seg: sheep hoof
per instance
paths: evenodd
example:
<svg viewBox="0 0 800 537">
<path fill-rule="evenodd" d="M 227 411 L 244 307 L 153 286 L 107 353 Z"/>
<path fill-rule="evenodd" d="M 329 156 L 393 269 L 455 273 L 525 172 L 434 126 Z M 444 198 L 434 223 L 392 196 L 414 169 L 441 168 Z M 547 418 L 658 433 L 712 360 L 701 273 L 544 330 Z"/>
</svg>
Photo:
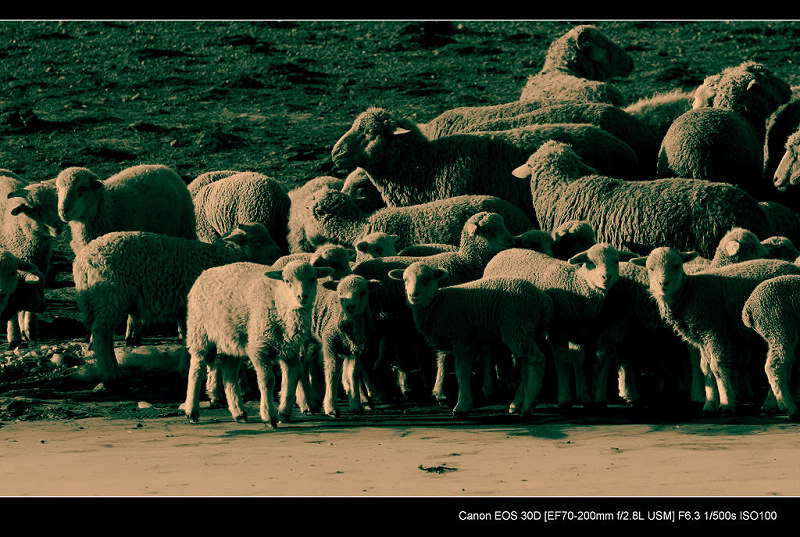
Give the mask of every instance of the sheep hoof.
<svg viewBox="0 0 800 537">
<path fill-rule="evenodd" d="M 238 423 L 247 423 L 248 420 L 246 411 L 244 412 L 238 416 L 234 417 L 234 421 Z"/>
<path fill-rule="evenodd" d="M 458 410 L 454 409 L 453 412 L 453 417 L 456 418 L 463 418 L 467 416 L 468 412 L 469 411 L 462 410 Z"/>
<path fill-rule="evenodd" d="M 189 422 L 189 423 L 196 424 L 199 422 L 199 413 L 197 412 L 193 412 L 189 414 L 187 414 L 187 418 Z"/>
<path fill-rule="evenodd" d="M 264 422 L 265 427 L 267 427 L 271 429 L 276 429 L 278 426 L 278 420 L 274 418 L 272 418 L 269 420 Z"/>
<path fill-rule="evenodd" d="M 291 416 L 291 412 L 287 413 L 280 413 L 280 422 L 285 423 L 290 423 L 292 420 Z"/>
<path fill-rule="evenodd" d="M 338 409 L 334 409 L 326 411 L 326 415 L 331 416 L 329 417 L 337 418 L 339 417 L 339 413 Z"/>
</svg>

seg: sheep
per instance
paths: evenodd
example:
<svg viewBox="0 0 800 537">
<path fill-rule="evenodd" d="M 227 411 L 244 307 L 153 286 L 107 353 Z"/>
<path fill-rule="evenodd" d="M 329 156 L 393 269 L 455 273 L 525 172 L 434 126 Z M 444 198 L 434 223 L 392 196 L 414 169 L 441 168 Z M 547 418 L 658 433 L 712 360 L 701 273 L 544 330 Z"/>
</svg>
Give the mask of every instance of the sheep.
<svg viewBox="0 0 800 537">
<path fill-rule="evenodd" d="M 646 181 L 628 181 L 600 175 L 584 164 L 568 144 L 550 140 L 528 158 L 527 162 L 512 171 L 516 177 L 529 180 L 534 208 L 541 228 L 549 231 L 570 220 L 586 220 L 595 231 L 598 241 L 611 243 L 617 249 L 643 254 L 659 246 L 670 245 L 683 250 L 697 250 L 702 256 L 710 258 L 723 235 L 732 227 L 739 226 L 751 230 L 758 236 L 767 236 L 768 224 L 763 210 L 752 196 L 734 185 L 693 179 L 665 178 Z"/>
<path fill-rule="evenodd" d="M 612 104 L 574 101 L 566 101 L 537 108 L 533 111 L 518 115 L 479 122 L 463 127 L 459 132 L 497 131 L 548 124 L 581 123 L 594 125 L 613 135 L 630 147 L 636 154 L 642 170 L 655 174 L 656 161 L 662 137 L 657 137 L 650 125 Z"/>
<path fill-rule="evenodd" d="M 249 358 L 255 370 L 260 394 L 260 416 L 263 423 L 272 428 L 277 427 L 279 414 L 284 422 L 291 420 L 299 369 L 299 355 L 310 339 L 311 309 L 316 295 L 318 278 L 330 276 L 331 268 L 315 268 L 305 261 L 292 261 L 279 271 L 255 263 L 237 262 L 205 270 L 197 278 L 188 294 L 186 343 L 190 358 L 186 400 L 183 407 L 189 422 L 196 423 L 199 419 L 199 386 L 205 369 L 219 359 L 229 409 L 236 422 L 246 421 L 238 380 L 238 371 L 243 357 Z M 276 362 L 281 366 L 280 406 L 276 409 L 273 397 L 275 382 L 273 368 Z"/>
<path fill-rule="evenodd" d="M 800 275 L 783 275 L 764 281 L 755 287 L 744 304 L 742 311 L 742 321 L 745 326 L 755 332 L 766 342 L 768 349 L 764 368 L 770 387 L 770 392 L 762 408 L 763 413 L 772 413 L 777 409 L 787 414 L 794 420 L 800 419 L 800 413 L 791 393 L 790 384 L 800 329 L 800 303 L 797 298 L 800 294 Z"/>
<path fill-rule="evenodd" d="M 785 146 L 785 150 L 774 173 L 773 179 L 773 183 L 778 190 L 784 192 L 800 183 L 800 129 L 788 137 Z"/>
<path fill-rule="evenodd" d="M 579 253 L 587 250 L 593 245 L 597 243 L 597 238 L 594 229 L 589 222 L 580 220 L 570 220 L 563 223 L 553 229 L 551 235 L 553 241 L 552 256 L 563 260 L 567 260 Z"/>
<path fill-rule="evenodd" d="M 340 245 L 330 244 L 322 244 L 312 253 L 301 252 L 282 256 L 272 263 L 271 266 L 274 270 L 282 269 L 290 262 L 298 260 L 303 260 L 308 261 L 313 267 L 329 267 L 333 269 L 332 278 L 338 280 L 352 273 L 351 265 L 356 259 L 356 252 L 352 249 Z"/>
<path fill-rule="evenodd" d="M 9 252 L 5 250 L 0 253 L 0 323 L 6 323 L 17 316 L 20 311 L 37 312 L 43 311 L 46 303 L 44 292 L 45 277 L 39 269 L 31 263 L 21 260 Z"/>
<path fill-rule="evenodd" d="M 552 235 L 544 230 L 534 229 L 530 229 L 515 237 L 516 247 L 534 250 L 549 255 L 553 255 L 555 245 L 555 241 Z"/>
<path fill-rule="evenodd" d="M 453 409 L 453 416 L 463 416 L 473 407 L 470 376 L 476 349 L 484 345 L 497 345 L 501 343 L 520 361 L 521 381 L 514 400 L 509 406 L 509 413 L 530 414 L 538 399 L 545 370 L 545 358 L 541 347 L 547 344 L 545 339 L 553 311 L 552 303 L 546 294 L 527 281 L 516 278 L 485 278 L 457 285 L 441 287 L 440 282 L 446 275 L 446 271 L 431 267 L 421 262 L 416 262 L 404 269 L 395 269 L 390 272 L 391 278 L 403 281 L 406 299 L 413 315 L 415 326 L 434 350 L 441 352 L 452 352 L 455 358 L 458 387 L 458 400 Z"/>
<path fill-rule="evenodd" d="M 287 237 L 290 199 L 282 184 L 272 177 L 257 172 L 242 172 L 216 180 L 201 188 L 194 198 L 194 208 L 197 225 L 197 236 L 201 241 L 211 242 L 226 234 L 242 222 L 259 222 L 265 226 L 282 251 L 289 252 L 289 246 Z"/>
<path fill-rule="evenodd" d="M 255 223 L 240 225 L 215 244 L 149 232 L 112 232 L 93 240 L 77 254 L 73 266 L 73 277 L 76 289 L 76 301 L 86 326 L 91 332 L 91 344 L 103 388 L 113 389 L 120 376 L 114 355 L 113 338 L 115 329 L 126 314 L 149 322 L 178 321 L 183 336 L 187 295 L 193 283 L 202 271 L 210 267 L 245 260 L 269 264 L 276 260 L 281 252 L 262 224 Z M 128 338 L 136 335 L 127 333 Z"/>
<path fill-rule="evenodd" d="M 505 225 L 503 218 L 500 214 L 482 211 L 471 216 L 463 226 L 458 250 L 421 257 L 409 256 L 391 256 L 360 262 L 353 267 L 353 272 L 367 278 L 382 281 L 385 285 L 380 291 L 375 293 L 372 311 L 380 314 L 375 333 L 376 340 L 383 340 L 383 348 L 394 348 L 393 342 L 407 333 L 403 327 L 409 328 L 411 319 L 406 316 L 407 312 L 398 296 L 402 297 L 401 290 L 387 277 L 391 270 L 403 269 L 418 261 L 447 272 L 440 283 L 445 286 L 463 283 L 480 278 L 486 265 L 495 254 L 515 245 L 518 238 L 512 235 Z M 437 366 L 437 379 L 432 391 L 435 398 L 440 400 L 444 398 L 442 387 L 442 369 L 444 365 L 440 357 Z M 401 361 L 397 366 L 401 376 L 401 390 L 405 381 L 403 376 L 407 369 Z M 376 343 L 373 348 L 377 349 L 381 347 Z M 378 356 L 375 361 L 383 358 Z"/>
<path fill-rule="evenodd" d="M 715 108 L 697 108 L 682 114 L 671 124 L 661 143 L 656 168 L 656 177 L 663 178 L 676 176 L 737 184 L 761 200 L 768 189 L 762 177 L 763 157 L 763 144 L 755 129 L 744 117 L 730 110 Z"/>
<path fill-rule="evenodd" d="M 344 187 L 344 181 L 332 176 L 321 176 L 312 179 L 297 187 L 289 190 L 288 195 L 290 203 L 287 221 L 288 230 L 287 235 L 288 250 L 290 254 L 305 252 L 314 252 L 314 247 L 306 240 L 304 227 L 302 219 L 305 214 L 308 201 L 315 191 L 324 187 L 340 190 Z"/>
<path fill-rule="evenodd" d="M 673 121 L 678 117 L 693 108 L 694 91 L 689 91 L 678 89 L 667 92 L 659 92 L 632 103 L 622 109 L 626 112 L 649 126 L 658 140 L 662 140 Z"/>
<path fill-rule="evenodd" d="M 793 261 L 799 257 L 800 257 L 800 251 L 789 238 L 781 236 L 772 236 L 761 241 L 767 252 L 766 258 L 776 259 L 780 259 L 789 261 Z"/>
<path fill-rule="evenodd" d="M 380 193 L 373 183 L 369 175 L 363 168 L 358 167 L 346 177 L 340 190 L 352 197 L 358 206 L 364 213 L 369 214 L 379 209 L 387 207 Z"/>
<path fill-rule="evenodd" d="M 366 169 L 388 206 L 404 206 L 469 194 L 493 195 L 523 208 L 531 219 L 535 218 L 530 205 L 530 192 L 509 177 L 510 166 L 524 158 L 549 139 L 553 138 L 574 143 L 578 152 L 591 164 L 612 173 L 624 176 L 633 174 L 639 167 L 638 159 L 632 149 L 614 136 L 592 125 L 574 124 L 543 125 L 505 131 L 460 134 L 428 140 L 412 122 L 404 118 L 397 118 L 384 109 L 372 107 L 358 116 L 351 128 L 337 141 L 332 150 L 332 158 L 335 165 L 347 169 L 357 166 Z"/>
<path fill-rule="evenodd" d="M 366 216 L 348 195 L 336 190 L 324 188 L 314 193 L 307 206 L 307 214 L 303 216 L 306 240 L 315 247 L 329 242 L 354 248 L 362 237 L 374 232 L 384 232 L 398 237 L 394 244 L 397 251 L 413 243 L 442 243 L 457 244 L 464 224 L 472 215 L 481 211 L 497 212 L 503 216 L 507 226 L 514 234 L 533 227 L 524 210 L 511 203 L 493 196 L 473 195 L 458 196 L 409 206 L 383 208 Z"/>
<path fill-rule="evenodd" d="M 554 311 L 549 333 L 558 379 L 557 404 L 562 407 L 571 405 L 573 399 L 570 390 L 569 357 L 570 345 L 581 347 L 586 360 L 594 364 L 594 322 L 600 311 L 606 294 L 615 284 L 619 275 L 619 252 L 608 243 L 599 243 L 565 261 L 534 251 L 514 248 L 498 253 L 486 266 L 482 277 L 519 277 L 531 282 L 551 296 Z M 577 397 L 585 404 L 590 403 L 585 374 L 580 369 L 581 362 L 578 357 L 575 385 Z"/>
<path fill-rule="evenodd" d="M 233 170 L 213 170 L 215 171 L 205 172 L 199 175 L 186 185 L 193 199 L 199 190 L 204 186 L 218 180 L 241 172 L 239 171 Z"/>
<path fill-rule="evenodd" d="M 47 279 L 49 275 L 55 240 L 63 225 L 58 215 L 58 203 L 55 189 L 51 181 L 30 183 L 9 172 L 0 175 L 0 247 L 25 262 L 35 265 Z M 10 348 L 15 348 L 21 345 L 23 340 L 33 341 L 36 337 L 36 312 L 21 310 L 18 316 L 9 319 L 7 323 L 7 340 Z"/>
<path fill-rule="evenodd" d="M 187 186 L 174 170 L 162 165 L 140 165 L 127 168 L 103 181 L 88 168 L 72 167 L 62 170 L 55 179 L 58 196 L 58 213 L 61 219 L 69 224 L 72 238 L 70 244 L 75 255 L 92 240 L 104 234 L 115 231 L 148 231 L 190 239 L 197 238 L 194 208 Z"/>
<path fill-rule="evenodd" d="M 366 259 L 371 259 L 389 256 L 394 256 L 398 254 L 395 244 L 399 237 L 397 234 L 391 234 L 381 231 L 366 234 L 359 239 L 354 245 L 358 254 L 356 262 Z"/>
<path fill-rule="evenodd" d="M 538 73 L 529 77 L 520 96 L 521 101 L 546 98 L 553 99 L 566 98 L 594 102 L 604 102 L 623 107 L 629 103 L 621 91 L 607 81 L 615 77 L 627 77 L 633 69 L 633 60 L 630 55 L 598 29 L 590 25 L 581 25 L 573 28 L 551 43 L 546 54 L 543 67 Z"/>
<path fill-rule="evenodd" d="M 373 322 L 369 306 L 369 294 L 381 283 L 376 280 L 368 280 L 353 273 L 341 279 L 319 282 L 311 319 L 311 337 L 320 347 L 325 379 L 325 393 L 322 408 L 327 415 L 339 417 L 337 398 L 339 381 L 343 380 L 349 401 L 349 411 L 356 413 L 362 413 L 360 386 L 362 382 L 361 356 L 373 327 Z M 310 401 L 314 397 L 309 379 L 309 369 L 314 366 L 316 353 L 309 349 L 303 358 L 297 393 L 298 405 L 302 413 L 310 413 Z"/>
<path fill-rule="evenodd" d="M 800 267 L 792 263 L 778 260 L 757 259 L 709 269 L 691 274 L 684 271 L 684 263 L 696 256 L 698 252 L 683 252 L 667 246 L 654 249 L 648 256 L 632 259 L 632 263 L 647 266 L 650 291 L 656 302 L 661 316 L 686 343 L 699 351 L 701 368 L 705 377 L 705 401 L 702 412 L 730 414 L 736 412 L 737 398 L 732 376 L 741 366 L 741 357 L 736 354 L 737 349 L 747 349 L 753 338 L 742 322 L 742 308 L 755 287 L 764 280 L 787 274 L 800 274 Z"/>
<path fill-rule="evenodd" d="M 764 153 L 763 176 L 765 180 L 773 182 L 777 168 L 786 150 L 786 143 L 791 135 L 800 130 L 800 99 L 794 99 L 777 107 L 767 119 L 764 140 Z"/>
<path fill-rule="evenodd" d="M 775 201 L 761 201 L 759 204 L 766 216 L 769 224 L 769 229 L 765 236 L 784 236 L 796 243 L 800 244 L 800 216 L 795 210 L 783 203 Z"/>
</svg>

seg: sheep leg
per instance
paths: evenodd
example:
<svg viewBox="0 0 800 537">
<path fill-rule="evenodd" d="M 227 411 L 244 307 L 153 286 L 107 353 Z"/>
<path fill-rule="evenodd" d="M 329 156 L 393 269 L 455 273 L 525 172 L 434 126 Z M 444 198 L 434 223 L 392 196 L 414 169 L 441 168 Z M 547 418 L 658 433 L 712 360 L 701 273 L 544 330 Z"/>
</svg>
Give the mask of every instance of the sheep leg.
<svg viewBox="0 0 800 537">
<path fill-rule="evenodd" d="M 711 368 L 709 355 L 707 350 L 700 348 L 700 365 L 704 381 L 704 405 L 702 409 L 703 414 L 712 414 L 716 412 L 718 407 L 718 396 L 716 379 Z"/>
<path fill-rule="evenodd" d="M 247 422 L 247 415 L 244 409 L 241 388 L 239 381 L 239 377 L 242 361 L 239 357 L 230 356 L 226 356 L 215 361 L 221 373 L 224 390 L 229 410 L 235 422 Z"/>
<path fill-rule="evenodd" d="M 360 391 L 360 369 L 358 357 L 353 356 L 348 356 L 343 359 L 342 373 L 343 383 L 347 394 L 349 398 L 349 410 L 354 413 L 358 414 L 362 413 L 362 409 Z"/>
<path fill-rule="evenodd" d="M 129 314 L 127 318 L 127 322 L 125 340 L 126 345 L 131 346 L 139 346 L 141 343 L 141 335 L 143 323 L 142 319 L 136 316 Z"/>
<path fill-rule="evenodd" d="M 275 380 L 272 363 L 267 352 L 250 352 L 249 357 L 256 373 L 258 387 L 260 394 L 260 406 L 259 410 L 262 421 L 265 425 L 272 428 L 276 428 L 278 423 L 277 410 L 274 400 L 274 394 Z"/>
<path fill-rule="evenodd" d="M 633 369 L 630 363 L 625 362 L 619 364 L 617 372 L 618 374 L 618 390 L 619 396 L 629 404 L 634 404 L 640 397 L 637 389 Z"/>
<path fill-rule="evenodd" d="M 14 349 L 20 346 L 22 339 L 20 332 L 19 322 L 17 316 L 12 316 L 7 323 L 7 338 L 9 349 Z"/>
<path fill-rule="evenodd" d="M 466 342 L 454 342 L 453 347 L 453 353 L 455 360 L 455 369 L 458 386 L 458 399 L 453 411 L 453 415 L 457 417 L 465 415 L 472 408 L 473 400 L 471 390 L 471 377 L 474 355 L 472 348 Z"/>
<path fill-rule="evenodd" d="M 787 413 L 791 418 L 796 419 L 798 416 L 798 409 L 792 398 L 790 387 L 790 383 L 792 364 L 796 342 L 794 342 L 790 345 L 785 346 L 771 342 L 768 349 L 765 370 L 771 389 L 778 407 L 782 411 Z"/>
<path fill-rule="evenodd" d="M 25 341 L 35 341 L 37 337 L 37 317 L 34 312 L 26 311 L 20 311 L 18 314 L 18 323 L 21 329 L 21 338 Z"/>
<path fill-rule="evenodd" d="M 91 331 L 92 333 L 92 340 L 91 345 L 102 382 L 109 383 L 118 380 L 119 376 L 119 368 L 114 351 L 113 340 L 113 329 L 107 326 L 103 326 L 96 322 Z"/>
<path fill-rule="evenodd" d="M 286 423 L 291 422 L 291 416 L 295 402 L 295 396 L 299 380 L 300 364 L 299 356 L 283 357 L 279 361 L 281 372 L 281 379 L 280 402 L 278 410 L 282 421 Z"/>
<path fill-rule="evenodd" d="M 571 365 L 570 367 L 569 344 L 567 340 L 556 337 L 551 337 L 551 344 L 553 351 L 554 362 L 557 375 L 558 390 L 557 391 L 557 403 L 560 408 L 569 408 L 572 404 L 571 377 L 570 373 Z"/>
<path fill-rule="evenodd" d="M 205 375 L 208 355 L 196 349 L 189 348 L 190 360 L 188 375 L 187 393 L 183 408 L 185 414 L 191 423 L 197 423 L 199 420 L 199 409 L 200 385 Z M 205 349 L 208 354 L 214 354 L 214 348 Z"/>
<path fill-rule="evenodd" d="M 736 406 L 736 391 L 733 379 L 735 371 L 731 364 L 732 350 L 728 344 L 720 341 L 714 341 L 707 344 L 709 358 L 709 366 L 716 380 L 719 402 L 719 411 L 723 414 L 734 414 Z"/>
<path fill-rule="evenodd" d="M 587 377 L 585 369 L 585 365 L 588 361 L 593 364 L 595 360 L 587 360 L 590 356 L 594 354 L 593 351 L 581 345 L 570 342 L 568 347 L 569 357 L 575 381 L 575 391 L 576 399 L 583 404 L 590 402 L 587 384 Z"/>
<path fill-rule="evenodd" d="M 312 346 L 308 345 L 303 351 L 300 360 L 299 380 L 296 390 L 296 399 L 300 412 L 305 415 L 311 415 L 312 411 L 310 403 L 311 397 L 310 373 L 312 356 Z"/>
<path fill-rule="evenodd" d="M 341 370 L 342 366 L 338 358 L 331 348 L 327 345 L 323 345 L 323 360 L 325 380 L 325 394 L 323 402 L 323 409 L 326 414 L 332 417 L 339 417 L 338 404 L 338 391 L 342 373 Z"/>
<path fill-rule="evenodd" d="M 513 401 L 509 408 L 509 413 L 518 413 L 524 416 L 531 414 L 533 409 L 538 402 L 543 383 L 545 371 L 545 355 L 540 349 L 536 348 L 531 350 L 531 352 L 523 355 L 520 360 L 520 369 L 521 377 L 520 384 Z"/>
<path fill-rule="evenodd" d="M 689 363 L 691 379 L 690 392 L 690 401 L 693 403 L 704 403 L 706 399 L 704 384 L 705 384 L 705 372 L 702 365 L 703 360 L 699 352 L 694 346 L 689 349 Z"/>
<path fill-rule="evenodd" d="M 212 406 L 218 406 L 224 391 L 221 388 L 220 371 L 220 360 L 216 360 L 206 365 L 206 377 L 205 388 L 206 394 Z"/>
<path fill-rule="evenodd" d="M 446 363 L 447 353 L 441 352 L 436 352 L 436 374 L 435 381 L 432 393 L 436 401 L 442 403 L 446 398 L 444 392 L 444 381 L 446 374 Z"/>
</svg>

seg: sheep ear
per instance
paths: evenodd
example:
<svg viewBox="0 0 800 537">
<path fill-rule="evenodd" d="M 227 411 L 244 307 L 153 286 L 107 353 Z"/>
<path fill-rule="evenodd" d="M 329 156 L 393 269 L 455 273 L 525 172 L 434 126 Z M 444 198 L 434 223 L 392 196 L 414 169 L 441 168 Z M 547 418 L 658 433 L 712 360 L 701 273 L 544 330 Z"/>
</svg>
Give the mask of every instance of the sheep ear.
<svg viewBox="0 0 800 537">
<path fill-rule="evenodd" d="M 394 280 L 398 280 L 401 281 L 403 280 L 403 276 L 404 270 L 402 269 L 392 269 L 387 273 L 388 277 Z"/>
<path fill-rule="evenodd" d="M 699 252 L 695 251 L 690 251 L 686 252 L 679 252 L 679 256 L 680 256 L 684 263 L 688 262 L 698 257 L 699 256 Z"/>
<path fill-rule="evenodd" d="M 630 259 L 629 258 L 628 262 L 634 265 L 643 267 L 646 266 L 647 257 L 635 257 Z"/>
<path fill-rule="evenodd" d="M 530 178 L 531 172 L 530 167 L 526 164 L 524 164 L 512 170 L 511 174 L 515 177 L 522 179 Z"/>
<path fill-rule="evenodd" d="M 315 267 L 316 273 L 317 278 L 319 279 L 333 275 L 334 269 L 330 267 Z"/>
<path fill-rule="evenodd" d="M 15 198 L 16 197 L 23 198 L 27 198 L 28 191 L 27 190 L 23 188 L 24 189 L 19 189 L 9 192 L 7 196 L 7 199 Z"/>
<path fill-rule="evenodd" d="M 265 276 L 271 279 L 276 280 L 282 280 L 283 278 L 283 271 L 281 270 L 274 270 L 270 271 L 265 271 Z"/>
<path fill-rule="evenodd" d="M 330 280 L 326 281 L 321 283 L 321 284 L 324 288 L 335 291 L 337 289 L 339 282 L 338 280 Z"/>
<path fill-rule="evenodd" d="M 41 280 L 41 275 L 34 273 L 26 271 L 19 271 L 23 277 L 23 281 L 27 284 L 34 285 L 38 284 Z"/>
<path fill-rule="evenodd" d="M 752 90 L 753 88 L 758 86 L 758 82 L 756 79 L 752 79 L 748 84 L 748 85 L 746 89 L 748 91 Z"/>
<path fill-rule="evenodd" d="M 411 132 L 411 130 L 403 127 L 397 126 L 392 133 L 392 135 L 400 135 L 407 134 Z"/>
<path fill-rule="evenodd" d="M 568 263 L 572 265 L 579 265 L 585 263 L 589 261 L 588 252 L 584 251 L 575 255 L 568 260 Z"/>
<path fill-rule="evenodd" d="M 10 210 L 10 214 L 15 216 L 22 212 L 25 212 L 29 207 L 24 203 L 23 203 L 14 207 Z"/>
<path fill-rule="evenodd" d="M 741 248 L 741 244 L 737 241 L 729 241 L 725 246 L 725 250 L 728 255 L 733 256 L 737 254 Z"/>
</svg>

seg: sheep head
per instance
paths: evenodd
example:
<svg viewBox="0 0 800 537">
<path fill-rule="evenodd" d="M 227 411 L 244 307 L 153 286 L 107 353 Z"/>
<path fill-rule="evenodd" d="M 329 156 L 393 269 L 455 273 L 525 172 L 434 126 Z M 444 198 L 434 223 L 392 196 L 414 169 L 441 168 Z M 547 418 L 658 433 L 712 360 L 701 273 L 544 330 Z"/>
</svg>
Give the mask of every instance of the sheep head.
<svg viewBox="0 0 800 537">
<path fill-rule="evenodd" d="M 11 208 L 10 214 L 19 218 L 22 226 L 31 230 L 34 235 L 42 237 L 54 237 L 61 231 L 64 223 L 59 216 L 58 207 L 58 196 L 55 186 L 50 182 L 27 185 L 23 188 L 8 193 L 8 199 L 20 199 L 19 204 Z"/>
<path fill-rule="evenodd" d="M 337 167 L 344 169 L 351 169 L 355 167 L 362 167 L 369 170 L 369 165 L 378 154 L 397 137 L 405 137 L 415 134 L 420 137 L 424 138 L 419 130 L 413 122 L 402 118 L 396 118 L 383 108 L 371 107 L 357 117 L 352 126 L 335 144 L 331 153 L 332 160 Z"/>
<path fill-rule="evenodd" d="M 553 255 L 553 246 L 554 242 L 552 236 L 545 231 L 538 229 L 530 229 L 515 237 L 515 244 L 517 248 L 521 248 L 533 250 L 551 256 Z"/>
<path fill-rule="evenodd" d="M 793 261 L 800 255 L 800 251 L 788 237 L 782 236 L 773 236 L 765 239 L 761 242 L 767 252 L 766 257 L 772 259 L 784 259 L 789 261 Z"/>
<path fill-rule="evenodd" d="M 317 267 L 327 267 L 332 269 L 332 278 L 338 280 L 343 278 L 352 273 L 350 262 L 355 261 L 356 253 L 353 249 L 338 245 L 330 244 L 323 244 L 317 248 L 311 256 L 309 261 L 312 266 Z"/>
<path fill-rule="evenodd" d="M 760 258 L 766 258 L 769 252 L 754 233 L 743 228 L 737 227 L 732 229 L 721 239 L 712 262 L 716 266 Z"/>
<path fill-rule="evenodd" d="M 605 81 L 615 77 L 626 77 L 632 72 L 634 65 L 632 57 L 593 25 L 581 25 L 572 29 L 553 42 L 548 49 L 542 71 L 544 72 L 556 70 L 563 71 L 578 77 L 592 80 Z"/>
<path fill-rule="evenodd" d="M 608 243 L 599 243 L 592 246 L 587 250 L 577 254 L 568 260 L 569 264 L 578 266 L 578 274 L 586 280 L 590 286 L 602 292 L 607 292 L 617 281 L 619 277 L 619 251 Z"/>
<path fill-rule="evenodd" d="M 562 223 L 554 229 L 551 233 L 553 241 L 553 256 L 562 259 L 566 259 L 576 254 L 587 250 L 597 242 L 595 231 L 593 227 L 589 222 L 580 220 L 571 220 Z"/>
<path fill-rule="evenodd" d="M 381 282 L 377 280 L 368 280 L 362 276 L 351 274 L 339 280 L 333 280 L 327 281 L 322 284 L 327 289 L 334 290 L 337 294 L 343 312 L 349 317 L 356 317 L 361 315 L 366 312 L 369 305 L 369 293 L 378 287 Z"/>
<path fill-rule="evenodd" d="M 586 165 L 570 144 L 565 143 L 554 140 L 549 140 L 543 144 L 530 156 L 526 162 L 511 172 L 514 177 L 530 180 L 533 188 L 538 177 L 543 175 L 572 180 L 583 176 L 597 174 L 597 170 Z"/>
<path fill-rule="evenodd" d="M 235 228 L 229 231 L 222 239 L 224 241 L 241 248 L 246 259 L 252 262 L 261 264 L 270 265 L 276 261 L 283 253 L 280 248 L 271 236 L 268 230 L 262 223 L 241 223 Z"/>
<path fill-rule="evenodd" d="M 366 235 L 356 242 L 355 247 L 358 251 L 363 253 L 369 258 L 377 258 L 398 255 L 395 244 L 399 237 L 395 234 L 388 234 L 384 232 L 374 232 Z"/>
<path fill-rule="evenodd" d="M 288 309 L 308 309 L 312 307 L 316 296 L 318 279 L 330 276 L 334 271 L 327 267 L 316 268 L 306 261 L 297 260 L 289 262 L 282 270 L 271 270 L 264 272 L 267 278 L 280 281 L 283 283 L 281 296 L 287 301 L 282 304 Z"/>
<path fill-rule="evenodd" d="M 448 275 L 446 270 L 434 267 L 418 261 L 413 263 L 404 269 L 394 269 L 388 272 L 389 278 L 403 281 L 405 290 L 406 299 L 411 306 L 423 306 L 430 304 L 439 288 L 441 280 Z"/>
<path fill-rule="evenodd" d="M 517 245 L 517 237 L 511 234 L 505 225 L 503 217 L 497 213 L 482 211 L 473 215 L 465 222 L 460 239 L 459 248 L 462 252 L 468 253 L 472 251 L 493 254 Z"/>
<path fill-rule="evenodd" d="M 55 179 L 58 197 L 58 214 L 63 222 L 77 221 L 88 221 L 97 213 L 99 194 L 105 186 L 98 176 L 86 168 L 72 167 L 61 171 Z"/>
<path fill-rule="evenodd" d="M 774 174 L 773 183 L 779 191 L 784 192 L 792 186 L 796 186 L 800 181 L 800 131 L 797 131 L 788 138 L 785 146 L 786 150 Z"/>
<path fill-rule="evenodd" d="M 698 252 L 683 252 L 670 247 L 660 247 L 651 251 L 648 256 L 631 259 L 630 263 L 646 267 L 648 275 L 650 293 L 656 298 L 666 302 L 671 302 L 681 288 L 686 278 L 684 263 L 690 261 L 698 256 Z"/>
</svg>

